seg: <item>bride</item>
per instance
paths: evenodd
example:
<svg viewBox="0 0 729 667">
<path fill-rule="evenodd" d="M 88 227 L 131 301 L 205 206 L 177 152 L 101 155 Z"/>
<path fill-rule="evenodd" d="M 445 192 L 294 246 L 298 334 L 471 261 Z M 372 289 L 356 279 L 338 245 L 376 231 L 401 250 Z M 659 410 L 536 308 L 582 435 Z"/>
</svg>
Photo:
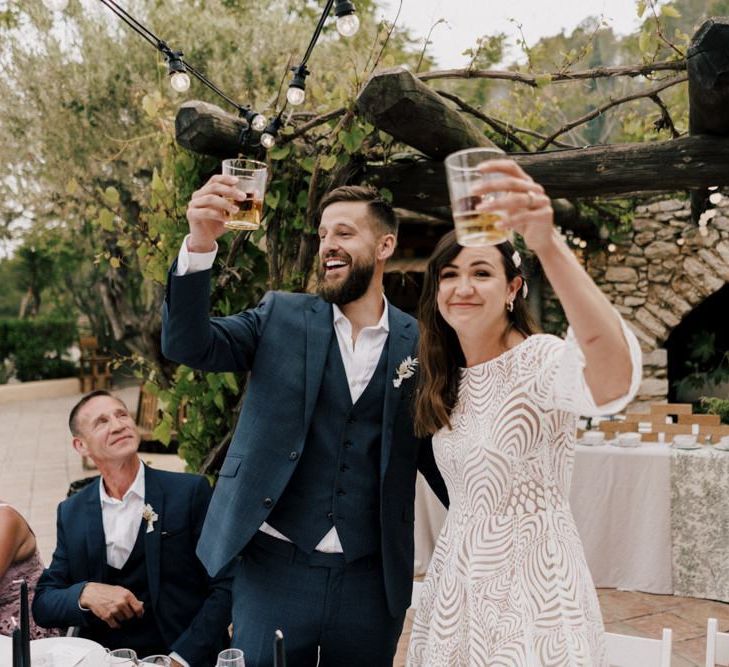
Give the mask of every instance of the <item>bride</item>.
<svg viewBox="0 0 729 667">
<path fill-rule="evenodd" d="M 414 419 L 419 436 L 433 435 L 434 454 L 449 491 L 450 508 L 426 576 L 409 647 L 407 665 L 435 667 L 606 665 L 602 620 L 596 594 L 568 502 L 577 415 L 604 415 L 621 410 L 634 396 L 640 380 L 641 356 L 637 340 L 577 261 L 553 226 L 553 211 L 543 189 L 510 160 L 492 160 L 479 167 L 494 176 L 476 194 L 510 191 L 497 207 L 508 212 L 507 226 L 520 233 L 537 257 L 571 324 L 565 339 L 536 333 L 525 304 L 527 285 L 521 270 L 521 256 L 508 241 L 492 247 L 460 247 L 452 231 L 441 239 L 429 261 L 420 304 L 419 380 Z"/>
</svg>

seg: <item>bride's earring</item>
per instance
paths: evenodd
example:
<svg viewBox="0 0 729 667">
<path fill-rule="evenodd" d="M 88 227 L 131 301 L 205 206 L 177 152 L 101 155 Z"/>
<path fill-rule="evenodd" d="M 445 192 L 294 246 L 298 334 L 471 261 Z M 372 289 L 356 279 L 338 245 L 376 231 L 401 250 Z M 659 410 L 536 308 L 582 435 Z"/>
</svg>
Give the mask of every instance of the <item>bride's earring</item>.
<svg viewBox="0 0 729 667">
<path fill-rule="evenodd" d="M 514 299 L 510 299 L 506 301 L 506 308 L 509 313 L 513 312 L 514 308 Z"/>
</svg>

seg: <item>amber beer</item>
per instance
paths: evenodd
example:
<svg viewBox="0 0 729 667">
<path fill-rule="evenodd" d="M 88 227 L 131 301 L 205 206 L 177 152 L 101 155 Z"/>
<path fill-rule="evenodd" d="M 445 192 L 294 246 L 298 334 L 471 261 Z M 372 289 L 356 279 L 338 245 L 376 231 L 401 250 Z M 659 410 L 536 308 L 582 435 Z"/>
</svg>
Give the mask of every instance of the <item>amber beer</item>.
<svg viewBox="0 0 729 667">
<path fill-rule="evenodd" d="M 465 197 L 457 201 L 453 206 L 453 214 L 455 230 L 459 245 L 464 246 L 477 246 L 498 244 L 508 239 L 510 235 L 509 230 L 496 226 L 503 218 L 502 213 L 491 211 L 480 211 L 476 208 L 481 201 L 481 197 Z"/>
<path fill-rule="evenodd" d="M 258 198 L 255 193 L 246 193 L 246 199 L 243 201 L 229 201 L 240 209 L 237 212 L 228 214 L 228 219 L 223 225 L 228 229 L 238 231 L 250 231 L 258 229 L 261 223 L 261 219 L 263 204 L 262 199 Z"/>
<path fill-rule="evenodd" d="M 505 222 L 505 214 L 497 210 L 484 211 L 479 209 L 486 201 L 497 201 L 506 193 L 494 192 L 484 196 L 477 194 L 486 179 L 494 176 L 482 173 L 479 167 L 485 161 L 495 159 L 503 159 L 505 155 L 499 148 L 475 148 L 459 151 L 448 156 L 445 161 L 446 172 L 457 241 L 461 246 L 477 246 L 494 245 L 511 239 L 512 233 L 510 229 L 502 227 L 496 223 Z"/>
<path fill-rule="evenodd" d="M 267 167 L 265 163 L 246 159 L 225 159 L 222 164 L 222 173 L 226 175 L 234 175 L 238 180 L 236 186 L 245 196 L 245 200 L 228 200 L 238 208 L 238 212 L 226 214 L 227 220 L 223 223 L 226 229 L 237 231 L 252 231 L 258 229 L 261 225 L 263 205 L 267 176 Z"/>
</svg>

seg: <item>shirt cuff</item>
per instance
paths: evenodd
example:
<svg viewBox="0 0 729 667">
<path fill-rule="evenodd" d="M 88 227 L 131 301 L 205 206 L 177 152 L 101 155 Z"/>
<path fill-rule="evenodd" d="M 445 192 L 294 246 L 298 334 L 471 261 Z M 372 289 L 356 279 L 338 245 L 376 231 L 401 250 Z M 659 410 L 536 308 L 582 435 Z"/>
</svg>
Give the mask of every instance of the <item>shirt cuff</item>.
<svg viewBox="0 0 729 667">
<path fill-rule="evenodd" d="M 198 253 L 189 251 L 187 247 L 187 243 L 190 236 L 189 233 L 183 240 L 178 257 L 175 276 L 183 276 L 192 273 L 208 270 L 212 267 L 217 253 L 218 247 L 217 243 L 212 251 L 205 253 Z"/>
<path fill-rule="evenodd" d="M 189 663 L 177 653 L 172 651 L 169 655 L 169 657 L 176 661 L 185 667 L 190 667 Z"/>
</svg>

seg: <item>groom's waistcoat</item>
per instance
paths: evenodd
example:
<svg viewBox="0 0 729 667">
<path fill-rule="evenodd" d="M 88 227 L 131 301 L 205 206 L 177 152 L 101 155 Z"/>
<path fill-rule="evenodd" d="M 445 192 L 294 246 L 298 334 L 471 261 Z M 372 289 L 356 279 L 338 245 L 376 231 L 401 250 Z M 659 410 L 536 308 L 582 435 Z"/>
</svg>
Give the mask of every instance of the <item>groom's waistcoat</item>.
<svg viewBox="0 0 729 667">
<path fill-rule="evenodd" d="M 332 335 L 322 382 L 305 445 L 298 466 L 284 492 L 266 521 L 307 553 L 311 552 L 332 526 L 336 526 L 347 563 L 378 551 L 380 547 L 379 491 L 380 479 L 380 452 L 387 363 L 387 344 L 384 348 L 375 371 L 364 392 L 353 405 L 336 335 Z"/>
</svg>

